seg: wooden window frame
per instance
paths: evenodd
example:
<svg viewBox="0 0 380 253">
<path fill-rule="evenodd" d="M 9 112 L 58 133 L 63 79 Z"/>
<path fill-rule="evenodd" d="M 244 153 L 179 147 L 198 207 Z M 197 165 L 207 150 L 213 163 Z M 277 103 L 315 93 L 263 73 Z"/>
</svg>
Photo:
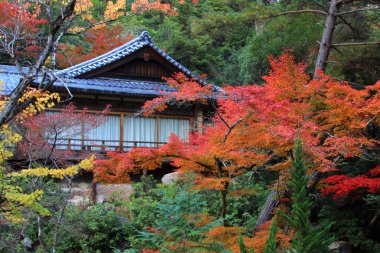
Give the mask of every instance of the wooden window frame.
<svg viewBox="0 0 380 253">
<path fill-rule="evenodd" d="M 145 118 L 155 118 L 156 120 L 156 124 L 155 135 L 156 139 L 155 146 L 159 147 L 160 144 L 159 139 L 159 122 L 160 118 L 182 119 L 190 121 L 189 122 L 189 129 L 190 129 L 189 133 L 190 133 L 192 128 L 193 122 L 193 116 L 174 115 L 162 114 L 153 114 L 150 116 Z M 120 123 L 119 128 L 120 126 L 119 148 L 120 152 L 124 152 L 124 120 L 127 115 L 135 115 L 135 113 L 125 112 L 108 112 L 104 115 L 119 115 L 120 117 Z M 82 124 L 82 134 L 81 132 L 82 140 L 82 145 L 84 148 L 85 138 L 84 128 Z M 95 114 L 99 114 L 103 112 L 100 110 L 86 110 L 86 112 Z M 45 111 L 62 111 L 62 109 L 54 108 L 49 108 L 49 109 Z M 81 112 L 84 110 L 75 110 L 75 112 Z"/>
</svg>

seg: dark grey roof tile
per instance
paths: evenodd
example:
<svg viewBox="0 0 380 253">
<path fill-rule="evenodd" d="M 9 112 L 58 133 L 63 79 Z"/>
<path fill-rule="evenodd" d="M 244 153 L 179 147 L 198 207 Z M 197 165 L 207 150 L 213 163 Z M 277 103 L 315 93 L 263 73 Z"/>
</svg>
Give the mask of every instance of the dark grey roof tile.
<svg viewBox="0 0 380 253">
<path fill-rule="evenodd" d="M 172 58 L 159 48 L 151 41 L 151 37 L 148 32 L 144 31 L 141 35 L 127 43 L 109 52 L 87 61 L 71 67 L 65 69 L 57 72 L 58 75 L 69 78 L 77 77 L 84 74 L 106 65 L 112 63 L 125 57 L 140 49 L 145 46 L 149 46 L 152 48 L 163 57 L 178 68 L 178 69 L 191 77 L 197 77 L 191 71 L 182 65 Z M 205 82 L 203 80 L 199 79 L 201 82 Z"/>
<path fill-rule="evenodd" d="M 125 44 L 109 52 L 87 61 L 65 69 L 55 72 L 61 78 L 55 82 L 54 87 L 63 87 L 60 80 L 64 81 L 67 87 L 76 91 L 88 92 L 105 93 L 125 95 L 156 96 L 162 92 L 169 92 L 175 90 L 168 86 L 165 82 L 141 81 L 135 80 L 108 78 L 102 78 L 82 79 L 76 77 L 89 72 L 121 59 L 140 49 L 145 46 L 149 46 L 187 75 L 195 78 L 204 85 L 206 82 L 196 76 L 188 69 L 172 58 L 159 48 L 152 42 L 149 32 L 143 32 L 140 36 Z M 15 66 L 0 65 L 0 81 L 4 83 L 3 93 L 7 95 L 12 92 L 19 82 L 21 76 Z"/>
</svg>

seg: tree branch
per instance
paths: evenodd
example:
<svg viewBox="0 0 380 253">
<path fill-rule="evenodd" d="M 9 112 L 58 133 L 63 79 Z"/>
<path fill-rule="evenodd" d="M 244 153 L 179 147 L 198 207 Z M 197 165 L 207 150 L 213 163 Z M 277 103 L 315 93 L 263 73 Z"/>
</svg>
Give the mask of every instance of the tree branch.
<svg viewBox="0 0 380 253">
<path fill-rule="evenodd" d="M 107 24 L 108 25 L 114 22 L 121 20 L 121 19 L 127 17 L 125 16 L 121 16 L 121 17 L 114 19 L 110 19 L 102 21 L 95 23 L 93 23 L 85 27 L 83 27 L 81 31 L 74 33 L 68 32 L 64 34 L 67 36 L 77 36 L 84 33 L 88 30 L 92 28 L 103 24 Z M 131 14 L 129 14 L 128 17 L 133 15 Z"/>
<path fill-rule="evenodd" d="M 55 36 L 62 26 L 66 19 L 70 17 L 74 12 L 76 0 L 71 0 L 65 7 L 63 13 L 57 15 L 57 17 L 53 20 L 50 19 L 50 7 L 48 4 L 45 6 L 46 10 L 46 14 L 49 18 L 49 32 L 45 46 L 41 54 L 36 62 L 30 69 L 27 74 L 23 75 L 19 83 L 15 89 L 11 94 L 4 108 L 0 113 L 0 126 L 5 124 L 9 122 L 16 115 L 16 111 L 20 111 L 25 108 L 26 105 L 19 103 L 19 99 L 22 97 L 23 93 L 28 86 L 34 83 L 38 76 L 42 68 L 49 56 L 51 52 L 55 40 Z M 14 59 L 16 63 L 17 66 L 17 59 Z"/>
<path fill-rule="evenodd" d="M 235 122 L 230 126 L 229 126 L 228 130 L 224 136 L 223 141 L 224 142 L 226 141 L 229 135 L 235 127 L 239 124 L 245 119 L 249 117 L 249 116 L 253 114 L 251 113 L 250 113 L 245 116 L 241 118 Z"/>
<path fill-rule="evenodd" d="M 367 11 L 380 9 L 380 6 L 374 6 L 376 7 L 364 8 L 356 9 L 348 11 L 342 12 L 335 14 L 337 16 L 349 14 L 363 11 Z"/>
<path fill-rule="evenodd" d="M 324 11 L 320 10 L 309 9 L 307 10 L 294 10 L 280 13 L 276 14 L 273 14 L 269 17 L 275 17 L 282 16 L 290 14 L 294 14 L 307 13 L 312 13 L 321 15 L 325 16 L 329 14 L 328 13 Z"/>
<path fill-rule="evenodd" d="M 215 112 L 223 123 L 224 124 L 230 129 L 231 128 L 230 126 L 224 118 L 220 113 L 218 110 L 218 109 L 213 98 L 209 98 L 210 102 L 212 106 L 215 111 Z"/>
<path fill-rule="evenodd" d="M 359 31 L 356 29 L 355 28 L 353 25 L 344 18 L 340 16 L 337 17 L 345 24 L 349 27 L 352 32 L 353 36 L 354 39 L 358 39 L 359 37 Z"/>
<path fill-rule="evenodd" d="M 380 45 L 380 41 L 377 41 L 373 42 L 360 42 L 338 43 L 330 45 L 335 47 L 338 46 L 355 46 L 372 45 Z"/>
</svg>

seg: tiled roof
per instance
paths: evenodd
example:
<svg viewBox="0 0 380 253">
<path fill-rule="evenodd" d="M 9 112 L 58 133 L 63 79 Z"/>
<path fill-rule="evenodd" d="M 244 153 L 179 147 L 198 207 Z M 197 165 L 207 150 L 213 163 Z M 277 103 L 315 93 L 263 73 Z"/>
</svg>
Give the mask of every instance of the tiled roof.
<svg viewBox="0 0 380 253">
<path fill-rule="evenodd" d="M 93 78 L 89 79 L 77 78 L 79 76 L 121 59 L 135 52 L 145 46 L 149 46 L 184 73 L 189 76 L 195 78 L 204 85 L 205 81 L 197 77 L 188 69 L 176 61 L 160 49 L 152 42 L 151 37 L 148 32 L 143 32 L 140 36 L 129 42 L 107 53 L 90 60 L 68 68 L 55 72 L 59 79 L 54 84 L 55 88 L 63 87 L 62 81 L 70 90 L 75 91 L 100 93 L 125 95 L 146 96 L 157 96 L 163 91 L 174 91 L 164 82 L 160 82 L 140 80 L 119 79 L 111 78 Z M 6 95 L 10 94 L 18 84 L 21 77 L 16 66 L 0 65 L 0 80 L 3 84 L 3 89 L 2 93 Z M 216 86 L 215 90 L 220 90 Z"/>
<path fill-rule="evenodd" d="M 120 79 L 106 78 L 79 79 L 74 78 L 67 78 L 64 80 L 67 87 L 73 92 L 78 91 L 85 92 L 102 93 L 123 95 L 144 96 L 158 96 L 162 92 L 167 92 L 174 91 L 174 89 L 169 87 L 165 82 L 144 81 Z M 61 84 L 57 80 L 54 85 L 57 87 Z"/>
<path fill-rule="evenodd" d="M 0 65 L 0 77 L 1 89 L 0 93 L 3 94 L 7 95 L 11 93 L 16 87 L 18 84 L 20 80 L 21 76 L 17 68 L 18 67 L 6 65 Z M 25 71 L 27 71 L 27 68 L 25 68 Z"/>
<path fill-rule="evenodd" d="M 109 78 L 95 78 L 89 79 L 67 78 L 61 79 L 70 90 L 73 91 L 101 93 L 126 95 L 143 96 L 156 96 L 160 94 L 160 92 L 173 91 L 165 82 L 144 81 L 136 80 L 119 79 Z M 0 65 L 0 80 L 2 87 L 1 94 L 8 95 L 13 91 L 18 84 L 21 77 L 18 70 L 15 66 L 4 65 Z M 60 80 L 57 80 L 54 84 L 54 88 L 64 88 Z"/>
<path fill-rule="evenodd" d="M 153 49 L 159 54 L 187 75 L 191 77 L 196 77 L 191 71 L 172 58 L 159 48 L 152 42 L 150 34 L 144 30 L 141 35 L 129 42 L 109 52 L 87 61 L 60 71 L 56 74 L 66 77 L 77 77 L 84 74 L 109 64 L 121 59 L 135 52 L 145 46 L 149 46 Z"/>
</svg>

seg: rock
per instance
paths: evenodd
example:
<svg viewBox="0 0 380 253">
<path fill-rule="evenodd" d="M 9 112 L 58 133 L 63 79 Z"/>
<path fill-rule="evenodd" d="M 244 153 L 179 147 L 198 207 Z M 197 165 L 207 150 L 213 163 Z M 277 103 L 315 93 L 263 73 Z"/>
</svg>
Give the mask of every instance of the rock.
<svg viewBox="0 0 380 253">
<path fill-rule="evenodd" d="M 25 237 L 21 242 L 22 245 L 27 248 L 31 249 L 32 247 L 33 242 L 29 237 Z"/>
<path fill-rule="evenodd" d="M 102 203 L 106 202 L 105 196 L 103 195 L 101 195 L 97 194 L 96 197 L 96 203 Z"/>
<path fill-rule="evenodd" d="M 68 199 L 68 203 L 70 204 L 79 206 L 80 205 L 85 205 L 89 204 L 89 200 L 88 196 L 76 195 L 72 196 L 72 197 Z"/>
<path fill-rule="evenodd" d="M 96 186 L 96 190 L 97 194 L 96 199 L 97 203 L 101 203 L 114 200 L 128 201 L 130 196 L 133 192 L 133 188 L 132 185 L 128 184 L 109 184 L 97 183 Z"/>
<path fill-rule="evenodd" d="M 68 193 L 70 190 L 70 188 L 65 187 L 61 187 L 61 189 L 64 193 Z"/>
<path fill-rule="evenodd" d="M 91 183 L 87 182 L 74 182 L 73 185 L 73 187 L 83 189 L 91 189 Z"/>
<path fill-rule="evenodd" d="M 348 253 L 351 253 L 352 251 L 351 247 L 348 242 L 342 241 L 336 241 L 331 244 L 330 244 L 328 248 L 330 252 Z"/>
<path fill-rule="evenodd" d="M 161 182 L 164 184 L 172 184 L 178 180 L 180 176 L 178 172 L 175 172 L 167 174 L 162 177 Z"/>
</svg>

